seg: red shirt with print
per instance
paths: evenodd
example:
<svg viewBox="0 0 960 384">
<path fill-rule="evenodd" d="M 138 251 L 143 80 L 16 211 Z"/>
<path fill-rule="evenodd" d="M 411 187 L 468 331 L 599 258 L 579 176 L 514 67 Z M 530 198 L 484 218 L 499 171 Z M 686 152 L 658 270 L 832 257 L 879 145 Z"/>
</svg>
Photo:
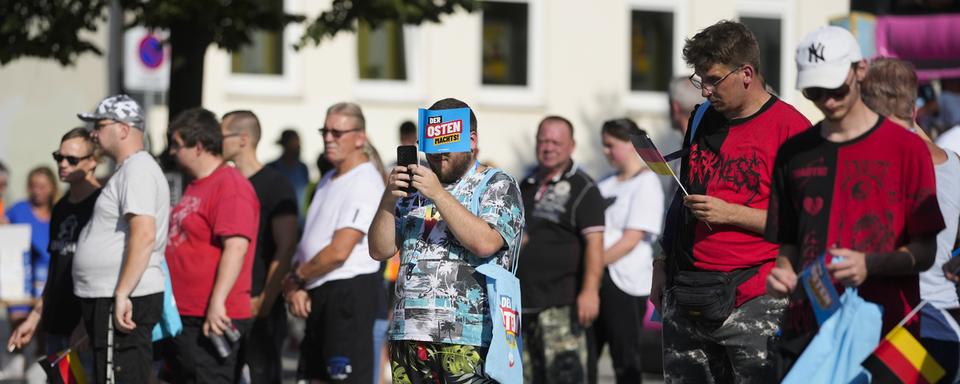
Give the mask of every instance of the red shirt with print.
<svg viewBox="0 0 960 384">
<path fill-rule="evenodd" d="M 692 140 L 688 137 L 684 139 L 690 143 L 690 151 L 682 163 L 681 178 L 690 194 L 703 194 L 721 199 L 728 203 L 766 211 L 769 202 L 770 182 L 776 153 L 782 142 L 810 127 L 810 122 L 790 105 L 773 96 L 753 115 L 738 119 L 728 119 L 712 108 L 707 110 Z M 676 231 L 677 245 L 674 249 L 680 269 L 728 272 L 762 265 L 758 273 L 737 288 L 736 306 L 765 293 L 765 280 L 778 253 L 778 246 L 764 240 L 762 235 L 733 225 L 712 224 L 709 228 L 684 208 L 683 216 Z"/>
<path fill-rule="evenodd" d="M 259 221 L 259 202 L 251 184 L 241 173 L 232 167 L 223 164 L 208 176 L 190 183 L 178 204 L 171 211 L 169 234 L 165 255 L 178 308 L 181 315 L 186 316 L 204 317 L 216 277 L 223 249 L 223 238 L 239 236 L 249 240 L 241 271 L 229 293 L 225 302 L 228 317 L 235 319 L 251 318 L 250 293 L 253 256 L 255 251 Z"/>
<path fill-rule="evenodd" d="M 801 251 L 798 274 L 831 247 L 847 248 L 868 254 L 894 251 L 920 236 L 935 236 L 945 225 L 937 202 L 934 170 L 928 150 L 919 137 L 900 126 L 881 117 L 871 130 L 857 138 L 843 143 L 833 143 L 822 138 L 819 125 L 785 143 L 777 160 L 766 234 L 768 240 L 796 246 Z M 887 333 L 920 301 L 918 274 L 888 276 L 870 275 L 858 289 L 860 297 L 883 306 L 883 334 Z M 790 305 L 784 324 L 785 329 L 801 331 L 816 329 L 815 317 L 802 292 Z M 916 331 L 918 323 L 912 320 L 907 327 Z"/>
</svg>

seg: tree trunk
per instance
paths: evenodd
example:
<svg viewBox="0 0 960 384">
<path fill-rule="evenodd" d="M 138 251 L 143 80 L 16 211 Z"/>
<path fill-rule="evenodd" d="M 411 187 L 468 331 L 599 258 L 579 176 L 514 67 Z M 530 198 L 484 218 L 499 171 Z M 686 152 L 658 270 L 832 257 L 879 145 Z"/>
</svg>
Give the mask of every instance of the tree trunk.
<svg viewBox="0 0 960 384">
<path fill-rule="evenodd" d="M 170 26 L 171 64 L 171 70 L 169 87 L 167 95 L 168 115 L 168 121 L 172 121 L 180 112 L 195 107 L 201 106 L 203 91 L 203 75 L 206 49 L 212 42 L 212 34 L 206 29 L 201 26 L 187 23 L 175 23 Z M 162 169 L 176 172 L 177 168 L 175 161 L 169 153 L 168 146 L 159 155 L 159 159 Z M 169 135 L 167 141 L 168 145 L 170 141 Z"/>
<path fill-rule="evenodd" d="M 172 58 L 170 84 L 168 95 L 169 121 L 173 120 L 180 112 L 190 108 L 201 106 L 202 102 L 204 61 L 206 49 L 212 42 L 212 35 L 207 27 L 183 23 L 177 23 L 170 26 L 170 34 L 171 54 Z"/>
</svg>

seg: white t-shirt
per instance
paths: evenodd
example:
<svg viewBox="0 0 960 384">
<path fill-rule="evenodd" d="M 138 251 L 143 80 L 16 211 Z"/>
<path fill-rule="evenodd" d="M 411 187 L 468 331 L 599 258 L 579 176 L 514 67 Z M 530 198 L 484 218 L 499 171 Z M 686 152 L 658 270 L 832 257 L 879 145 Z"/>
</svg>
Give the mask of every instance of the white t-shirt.
<svg viewBox="0 0 960 384">
<path fill-rule="evenodd" d="M 155 220 L 156 240 L 147 266 L 131 296 L 136 297 L 163 292 L 165 285 L 161 264 L 166 244 L 170 209 L 170 193 L 168 183 L 156 161 L 147 152 L 141 151 L 132 155 L 120 164 L 102 190 L 95 204 L 92 217 L 80 234 L 73 263 L 74 293 L 80 298 L 104 298 L 113 296 L 127 252 L 126 248 L 130 230 L 125 214 L 152 216 Z"/>
<path fill-rule="evenodd" d="M 604 249 L 609 248 L 622 237 L 625 229 L 641 230 L 651 235 L 636 245 L 631 251 L 607 267 L 614 284 L 624 292 L 633 296 L 647 296 L 650 292 L 652 273 L 652 244 L 661 230 L 664 205 L 664 195 L 659 178 L 651 171 L 646 169 L 629 180 L 619 181 L 615 175 L 608 177 L 598 183 L 599 190 L 609 204 L 605 211 Z"/>
<path fill-rule="evenodd" d="M 929 301 L 939 308 L 955 308 L 960 307 L 960 303 L 954 283 L 946 279 L 941 266 L 951 259 L 951 252 L 956 239 L 960 217 L 960 161 L 953 151 L 947 149 L 948 158 L 947 162 L 935 166 L 936 186 L 938 203 L 946 226 L 936 237 L 937 245 L 936 259 L 932 267 L 928 270 L 920 274 L 920 284 L 921 298 Z"/>
<path fill-rule="evenodd" d="M 960 125 L 957 125 L 946 131 L 937 137 L 936 144 L 941 148 L 950 150 L 955 152 L 960 153 Z"/>
<path fill-rule="evenodd" d="M 385 188 L 383 179 L 372 163 L 367 162 L 358 166 L 337 178 L 333 177 L 335 172 L 331 172 L 324 176 L 318 184 L 306 218 L 303 235 L 297 249 L 295 260 L 299 263 L 303 263 L 315 257 L 317 253 L 330 244 L 336 231 L 345 228 L 353 228 L 365 234 L 353 248 L 344 264 L 323 276 L 307 281 L 306 289 L 312 289 L 330 281 L 348 279 L 360 275 L 377 272 L 381 264 L 370 256 L 366 234 L 375 214 Z"/>
</svg>

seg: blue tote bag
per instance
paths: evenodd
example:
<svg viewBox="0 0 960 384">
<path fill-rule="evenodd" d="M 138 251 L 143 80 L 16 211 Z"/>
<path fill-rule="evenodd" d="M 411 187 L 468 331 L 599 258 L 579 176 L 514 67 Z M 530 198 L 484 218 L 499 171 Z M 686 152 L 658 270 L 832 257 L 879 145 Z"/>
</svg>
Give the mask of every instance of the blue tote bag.
<svg viewBox="0 0 960 384">
<path fill-rule="evenodd" d="M 486 374 L 502 384 L 523 383 L 522 348 L 520 330 L 521 317 L 520 313 L 521 303 L 519 279 L 512 273 L 495 263 L 487 263 L 475 269 L 486 277 L 487 295 L 493 327 L 492 337 L 487 354 L 484 369 Z"/>
<path fill-rule="evenodd" d="M 855 288 L 847 288 L 840 300 L 840 308 L 822 324 L 818 331 L 782 382 L 784 384 L 836 383 L 846 384 L 856 382 L 863 379 L 864 368 L 859 364 L 872 353 L 880 341 L 882 320 L 882 310 L 880 306 L 866 301 L 859 296 Z"/>
<path fill-rule="evenodd" d="M 495 258 L 489 258 L 486 263 L 477 267 L 476 271 L 485 276 L 489 312 L 493 326 L 491 342 L 488 349 L 484 367 L 485 373 L 491 378 L 503 384 L 518 384 L 523 383 L 522 348 L 521 333 L 521 292 L 519 279 L 513 274 L 516 269 L 519 252 L 519 248 L 511 250 L 513 263 L 511 271 L 497 264 Z M 473 199 L 470 203 L 469 210 L 475 215 L 479 216 L 479 206 L 480 194 L 475 194 Z M 491 172 L 477 185 L 484 185 L 495 172 Z"/>
<path fill-rule="evenodd" d="M 175 337 L 182 332 L 183 327 L 173 294 L 172 285 L 168 268 L 165 260 L 161 259 L 161 268 L 163 272 L 165 280 L 165 287 L 163 295 L 163 310 L 160 321 L 156 324 L 152 332 L 152 341 L 156 342 L 163 339 Z"/>
</svg>

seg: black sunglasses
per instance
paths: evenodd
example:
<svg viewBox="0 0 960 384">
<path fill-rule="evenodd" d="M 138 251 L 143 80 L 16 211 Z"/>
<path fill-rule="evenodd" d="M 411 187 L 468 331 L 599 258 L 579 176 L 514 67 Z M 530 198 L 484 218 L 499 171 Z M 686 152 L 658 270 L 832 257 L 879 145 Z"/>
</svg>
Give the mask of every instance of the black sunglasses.
<svg viewBox="0 0 960 384">
<path fill-rule="evenodd" d="M 806 88 L 802 90 L 803 96 L 809 100 L 814 101 L 819 101 L 825 96 L 828 98 L 839 100 L 845 97 L 850 92 L 850 88 L 849 84 L 845 83 L 837 88 L 831 89 L 816 87 Z"/>
<path fill-rule="evenodd" d="M 331 134 L 334 139 L 339 139 L 344 135 L 351 132 L 359 131 L 361 129 L 357 128 L 346 130 L 339 130 L 323 127 L 325 128 L 319 128 L 318 131 L 320 133 L 321 137 L 325 137 L 327 133 Z"/>
<path fill-rule="evenodd" d="M 72 166 L 76 166 L 81 161 L 93 157 L 93 154 L 81 157 L 69 156 L 62 155 L 59 151 L 54 151 L 52 154 L 53 158 L 58 164 L 65 159 Z"/>
</svg>

